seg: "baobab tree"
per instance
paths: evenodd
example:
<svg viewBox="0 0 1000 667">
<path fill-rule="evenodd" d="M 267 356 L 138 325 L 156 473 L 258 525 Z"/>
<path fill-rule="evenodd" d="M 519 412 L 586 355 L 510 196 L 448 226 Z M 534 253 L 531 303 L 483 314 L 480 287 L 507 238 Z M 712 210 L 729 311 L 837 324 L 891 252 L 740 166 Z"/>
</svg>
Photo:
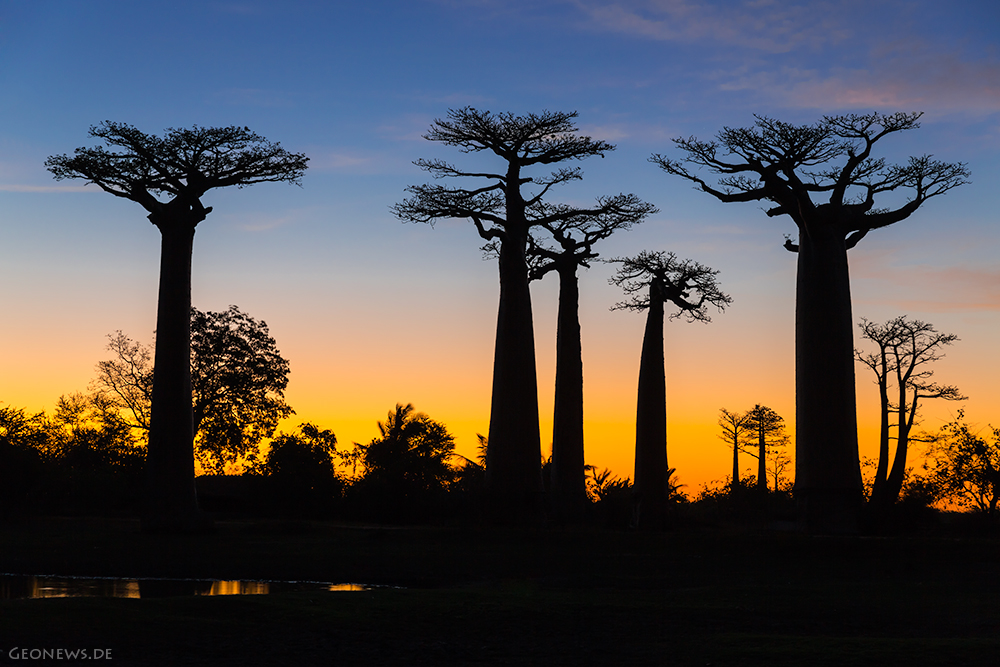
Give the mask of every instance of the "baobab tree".
<svg viewBox="0 0 1000 667">
<path fill-rule="evenodd" d="M 757 487 L 758 492 L 767 492 L 767 453 L 770 448 L 786 445 L 788 439 L 784 429 L 784 419 L 769 407 L 758 404 L 745 414 L 747 427 L 750 435 L 747 443 L 751 451 L 751 455 L 758 459 Z"/>
<path fill-rule="evenodd" d="M 299 183 L 309 158 L 288 151 L 243 127 L 168 129 L 162 137 L 145 134 L 129 124 L 107 121 L 90 128 L 90 136 L 104 142 L 104 146 L 76 149 L 74 155 L 50 156 L 45 163 L 56 179 L 78 178 L 93 183 L 109 194 L 138 203 L 148 212 L 148 219 L 161 233 L 161 252 L 154 363 L 147 458 L 147 492 L 142 529 L 152 531 L 184 531 L 201 529 L 207 523 L 198 512 L 194 483 L 193 430 L 191 367 L 191 262 L 195 228 L 213 210 L 200 200 L 211 189 L 232 186 L 242 187 L 263 182 Z"/>
<path fill-rule="evenodd" d="M 575 134 L 575 112 L 548 112 L 519 116 L 508 113 L 497 114 L 468 107 L 449 110 L 447 119 L 436 119 L 424 138 L 458 148 L 465 153 L 493 153 L 502 167 L 495 171 L 464 170 L 438 159 L 420 159 L 414 163 L 436 178 L 458 178 L 476 181 L 473 187 L 456 187 L 428 184 L 407 187 L 412 196 L 391 208 L 400 221 L 433 223 L 439 219 L 464 218 L 472 221 L 483 240 L 498 243 L 500 294 L 496 335 L 486 476 L 487 513 L 493 522 L 530 522 L 539 517 L 543 492 L 534 341 L 526 250 L 531 229 L 546 225 L 555 225 L 563 221 L 612 214 L 623 202 L 618 198 L 599 199 L 594 208 L 584 209 L 563 204 L 553 205 L 543 200 L 553 187 L 583 178 L 579 167 L 561 167 L 546 175 L 526 176 L 528 169 L 600 156 L 614 149 L 610 143 Z"/>
<path fill-rule="evenodd" d="M 927 156 L 911 157 L 906 165 L 891 165 L 871 155 L 874 144 L 890 134 L 918 128 L 920 113 L 828 115 L 813 125 L 799 126 L 762 116 L 749 128 L 724 128 L 712 142 L 691 137 L 673 140 L 686 157 L 676 161 L 655 153 L 650 159 L 666 172 L 685 178 L 722 202 L 771 201 L 767 216 L 789 215 L 798 228 L 798 243 L 786 238 L 785 248 L 798 253 L 796 293 L 796 491 L 807 528 L 815 531 L 854 532 L 863 496 L 858 452 L 852 316 L 847 252 L 871 231 L 892 225 L 909 217 L 929 199 L 968 182 L 969 172 L 964 163 L 946 163 Z M 876 196 L 903 190 L 910 199 L 896 209 L 875 208 Z M 714 186 L 689 167 L 719 175 Z"/>
<path fill-rule="evenodd" d="M 876 344 L 877 350 L 873 352 L 856 351 L 857 359 L 874 372 L 880 395 L 880 427 L 879 458 L 869 503 L 879 511 L 896 502 L 903 485 L 909 443 L 921 401 L 936 398 L 957 401 L 966 399 L 956 386 L 939 384 L 930 380 L 934 373 L 926 365 L 943 358 L 942 348 L 958 340 L 957 335 L 938 332 L 931 324 L 899 316 L 881 325 L 862 318 L 860 326 L 863 338 Z M 890 420 L 895 412 L 896 446 L 890 469 L 889 463 Z M 889 397 L 891 383 L 895 389 L 895 401 Z"/>
<path fill-rule="evenodd" d="M 619 230 L 628 229 L 656 211 L 655 207 L 630 194 L 599 200 L 610 209 L 606 213 L 596 216 L 588 215 L 541 224 L 555 242 L 554 247 L 537 240 L 535 234 L 528 236 L 529 278 L 535 281 L 554 271 L 559 278 L 556 344 L 556 366 L 552 452 L 549 470 L 550 484 L 550 506 L 556 521 L 573 521 L 580 518 L 588 502 L 584 465 L 584 436 L 582 339 L 579 317 L 579 267 L 589 268 L 591 260 L 598 258 L 593 245 Z"/>
<path fill-rule="evenodd" d="M 663 322 L 666 302 L 676 306 L 677 310 L 669 315 L 670 319 L 684 317 L 690 322 L 709 322 L 708 306 L 714 306 L 722 312 L 731 301 L 731 297 L 721 291 L 716 279 L 717 271 L 691 260 L 678 260 L 674 253 L 644 251 L 634 257 L 611 259 L 621 265 L 609 282 L 622 288 L 631 299 L 617 304 L 612 308 L 647 312 L 640 362 L 637 401 L 634 495 L 634 524 L 640 528 L 656 529 L 663 526 L 669 492 L 669 470 L 667 460 L 666 395 Z"/>
<path fill-rule="evenodd" d="M 730 489 L 730 494 L 735 496 L 739 485 L 739 452 L 746 446 L 748 438 L 748 413 L 730 412 L 725 408 L 721 408 L 718 423 L 723 432 L 718 437 L 732 448 L 733 454 L 732 473 Z"/>
</svg>

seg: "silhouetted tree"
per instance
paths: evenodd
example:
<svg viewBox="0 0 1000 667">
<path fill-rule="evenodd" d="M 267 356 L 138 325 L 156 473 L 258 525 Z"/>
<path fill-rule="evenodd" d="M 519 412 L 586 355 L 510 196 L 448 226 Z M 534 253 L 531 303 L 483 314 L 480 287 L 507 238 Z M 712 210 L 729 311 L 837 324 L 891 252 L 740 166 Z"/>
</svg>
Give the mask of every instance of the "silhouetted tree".
<svg viewBox="0 0 1000 667">
<path fill-rule="evenodd" d="M 854 531 L 863 496 L 857 439 L 853 330 L 847 254 L 868 232 L 906 219 L 927 200 L 967 182 L 969 172 L 963 163 L 944 163 L 928 156 L 912 157 L 906 165 L 887 165 L 884 159 L 870 157 L 874 144 L 889 134 L 917 128 L 920 113 L 828 115 L 815 124 L 798 126 L 758 115 L 751 128 L 724 128 L 713 142 L 690 137 L 673 140 L 686 155 L 680 162 L 656 154 L 650 159 L 667 172 L 688 179 L 722 202 L 770 201 L 775 205 L 767 211 L 768 216 L 789 215 L 799 229 L 798 244 L 786 239 L 785 248 L 798 253 L 796 309 L 796 491 L 808 528 L 820 531 Z M 875 196 L 904 189 L 910 191 L 911 199 L 895 210 L 875 208 Z M 721 176 L 713 186 L 689 169 L 689 164 Z"/>
<path fill-rule="evenodd" d="M 378 422 L 379 436 L 366 445 L 356 445 L 364 473 L 354 483 L 352 491 L 363 505 L 360 509 L 380 520 L 394 520 L 414 518 L 426 512 L 434 502 L 442 497 L 456 478 L 458 469 L 449 462 L 454 454 L 455 440 L 443 424 L 432 419 L 423 413 L 416 412 L 412 404 L 398 404 L 388 414 L 386 420 Z"/>
<path fill-rule="evenodd" d="M 897 501 L 904 482 L 909 441 L 921 399 L 966 400 L 954 385 L 940 385 L 930 380 L 934 372 L 924 366 L 943 357 L 941 348 L 959 339 L 956 335 L 939 333 L 931 324 L 901 316 L 882 324 L 874 323 L 862 318 L 860 325 L 862 337 L 875 343 L 878 351 L 867 353 L 857 349 L 856 358 L 875 373 L 880 395 L 880 441 L 878 465 L 873 482 L 869 503 L 883 509 Z M 895 411 L 896 447 L 890 469 L 889 464 L 890 418 Z M 889 399 L 890 380 L 895 384 L 895 402 Z"/>
<path fill-rule="evenodd" d="M 41 452 L 47 445 L 49 438 L 44 413 L 26 414 L 24 409 L 0 406 L 0 518 L 12 513 L 26 510 L 30 505 L 30 496 L 43 473 L 43 465 Z"/>
<path fill-rule="evenodd" d="M 194 479 L 190 361 L 191 261 L 195 228 L 213 210 L 200 200 L 211 189 L 232 186 L 242 187 L 263 182 L 299 183 L 309 158 L 289 152 L 243 127 L 168 129 L 163 137 L 148 135 L 127 124 L 107 121 L 90 128 L 90 135 L 110 147 L 78 148 L 72 157 L 63 154 L 47 158 L 46 165 L 56 179 L 79 178 L 95 184 L 112 195 L 139 203 L 148 213 L 149 221 L 159 229 L 162 238 L 154 366 L 147 465 L 147 497 L 143 520 L 143 530 L 189 530 L 203 528 L 207 523 L 198 511 Z"/>
<path fill-rule="evenodd" d="M 280 354 L 265 322 L 240 311 L 235 305 L 216 313 L 191 310 L 191 363 L 193 422 L 196 453 L 204 466 L 215 474 L 223 474 L 226 465 L 245 458 L 254 466 L 259 443 L 273 435 L 279 421 L 295 412 L 284 402 L 284 391 L 288 384 L 289 364 Z M 97 364 L 96 389 L 127 415 L 133 428 L 142 432 L 148 431 L 153 370 L 150 349 L 119 331 L 109 337 L 107 348 L 115 357 Z"/>
<path fill-rule="evenodd" d="M 320 516 L 329 514 L 332 502 L 342 494 L 344 483 L 337 472 L 333 458 L 336 454 L 337 439 L 333 431 L 320 428 L 310 423 L 302 423 L 292 434 L 279 433 L 272 441 L 259 471 L 268 476 L 269 485 L 275 492 L 274 501 L 279 512 Z"/>
<path fill-rule="evenodd" d="M 788 439 L 784 429 L 784 419 L 771 408 L 758 404 L 746 413 L 747 425 L 750 435 L 750 445 L 757 450 L 750 453 L 758 459 L 757 488 L 759 492 L 767 492 L 767 453 L 770 448 L 786 445 Z M 774 485 L 777 491 L 777 480 Z"/>
<path fill-rule="evenodd" d="M 362 460 L 365 470 L 364 476 L 404 490 L 425 491 L 445 490 L 454 473 L 454 469 L 449 462 L 455 448 L 454 439 L 443 424 L 432 419 L 423 413 L 416 412 L 412 404 L 399 404 L 387 414 L 387 420 L 378 422 L 380 437 L 373 440 L 363 448 Z"/>
<path fill-rule="evenodd" d="M 556 248 L 538 241 L 534 235 L 529 235 L 530 279 L 539 279 L 553 270 L 559 276 L 554 414 L 551 463 L 549 469 L 551 506 L 557 521 L 575 521 L 581 518 L 587 504 L 587 492 L 584 467 L 583 370 L 581 332 L 579 317 L 579 285 L 577 272 L 579 267 L 589 268 L 589 262 L 599 256 L 593 249 L 594 244 L 621 229 L 628 229 L 656 211 L 654 207 L 632 195 L 622 195 L 600 201 L 612 208 L 599 216 L 587 215 L 540 224 L 551 234 Z"/>
<path fill-rule="evenodd" d="M 435 120 L 425 138 L 459 148 L 463 153 L 491 152 L 499 158 L 503 168 L 495 172 L 461 169 L 441 160 L 419 160 L 414 163 L 437 178 L 454 177 L 487 181 L 470 188 L 421 185 L 406 188 L 413 196 L 394 206 L 393 213 L 403 221 L 432 223 L 443 218 L 470 218 L 485 241 L 498 241 L 500 293 L 494 363 L 486 488 L 488 518 L 494 521 L 535 521 L 539 515 L 543 487 L 540 466 L 540 445 L 534 341 L 526 253 L 529 235 L 533 227 L 613 213 L 620 205 L 620 198 L 600 199 L 594 209 L 548 204 L 543 200 L 552 187 L 583 178 L 579 167 L 562 167 L 546 176 L 525 176 L 529 168 L 603 155 L 614 148 L 611 144 L 574 134 L 576 112 L 547 112 L 518 116 L 507 113 L 496 114 L 467 107 L 448 111 L 448 118 Z M 530 184 L 537 186 L 533 192 L 524 190 Z"/>
<path fill-rule="evenodd" d="M 962 506 L 970 507 L 995 519 L 1000 501 L 1000 428 L 990 427 L 990 440 L 973 432 L 965 422 L 963 411 L 959 410 L 957 418 L 952 422 L 944 426 L 929 450 L 931 462 L 931 479 L 940 496 Z"/>
<path fill-rule="evenodd" d="M 786 479 L 784 474 L 792 462 L 791 457 L 783 449 L 772 448 L 766 452 L 767 462 L 767 471 L 770 475 L 773 482 L 774 491 L 782 491 L 789 490 L 790 482 Z"/>
<path fill-rule="evenodd" d="M 642 346 L 638 386 L 634 491 L 636 500 L 635 525 L 642 528 L 658 528 L 663 524 L 669 491 L 669 477 L 666 446 L 666 398 L 663 325 L 665 303 L 673 303 L 679 310 L 670 314 L 670 320 L 684 316 L 690 321 L 709 322 L 708 306 L 712 305 L 722 311 L 732 298 L 722 292 L 716 280 L 717 271 L 690 260 L 678 260 L 673 253 L 645 251 L 634 257 L 610 260 L 621 265 L 609 282 L 622 288 L 632 299 L 616 304 L 613 309 L 648 310 Z"/>
<path fill-rule="evenodd" d="M 747 444 L 748 426 L 748 413 L 731 412 L 721 407 L 718 423 L 723 432 L 718 437 L 732 447 L 733 453 L 733 466 L 731 482 L 731 493 L 735 494 L 739 485 L 739 466 L 738 459 L 739 451 Z"/>
<path fill-rule="evenodd" d="M 253 459 L 261 441 L 272 436 L 280 420 L 294 412 L 284 401 L 284 391 L 288 384 L 289 362 L 281 356 L 265 322 L 243 313 L 234 305 L 226 310 L 215 312 L 192 311 L 192 375 L 194 430 L 197 435 L 197 450 L 203 461 L 217 473 L 221 473 L 226 463 L 237 461 L 241 456 Z"/>
</svg>

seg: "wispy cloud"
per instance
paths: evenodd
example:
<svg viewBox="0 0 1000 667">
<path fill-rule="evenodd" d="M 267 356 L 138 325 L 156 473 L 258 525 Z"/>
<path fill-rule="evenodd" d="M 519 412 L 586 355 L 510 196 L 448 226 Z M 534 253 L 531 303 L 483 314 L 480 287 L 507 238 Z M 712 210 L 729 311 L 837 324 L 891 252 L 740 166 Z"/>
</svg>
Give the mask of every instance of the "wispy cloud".
<svg viewBox="0 0 1000 667">
<path fill-rule="evenodd" d="M 634 0 L 608 3 L 591 0 L 575 0 L 574 4 L 583 14 L 590 28 L 664 41 L 692 42 L 713 42 L 745 47 L 770 53 L 784 53 L 805 45 L 813 49 L 850 38 L 851 30 L 840 23 L 838 3 L 826 2 L 795 3 L 772 0 L 755 0 L 739 3 L 709 3 L 692 0 Z"/>
<path fill-rule="evenodd" d="M 775 70 L 738 73 L 719 84 L 720 89 L 751 91 L 759 96 L 791 107 L 833 109 L 860 108 L 922 110 L 932 112 L 951 112 L 992 113 L 1000 111 L 1000 62 L 965 62 L 954 54 L 923 54 L 885 59 L 870 68 L 860 69 L 833 68 L 827 71 L 786 67 Z"/>
<path fill-rule="evenodd" d="M 829 0 L 822 2 L 781 2 L 770 0 L 712 3 L 689 0 L 571 0 L 583 19 L 585 29 L 700 47 L 707 61 L 740 63 L 727 69 L 705 70 L 704 75 L 721 91 L 744 91 L 764 101 L 792 108 L 921 110 L 931 112 L 995 113 L 1000 110 L 1000 62 L 994 42 L 982 43 L 961 33 L 943 33 L 921 17 L 919 5 L 902 7 L 889 3 L 870 8 L 858 0 Z M 871 21 L 857 22 L 852 19 L 860 13 L 871 14 Z"/>
<path fill-rule="evenodd" d="M 99 192 L 99 188 L 83 185 L 47 185 L 43 186 L 37 185 L 15 184 L 0 184 L 0 191 L 7 192 L 41 193 L 62 192 Z"/>
<path fill-rule="evenodd" d="M 236 106 L 244 106 L 274 108 L 287 108 L 296 106 L 292 95 L 282 91 L 252 88 L 232 88 L 218 91 L 211 95 L 211 100 L 218 103 Z"/>
<path fill-rule="evenodd" d="M 375 156 L 356 153 L 318 150 L 314 151 L 307 150 L 306 152 L 310 159 L 309 166 L 310 170 L 350 171 L 367 170 L 371 168 L 376 161 Z"/>
<path fill-rule="evenodd" d="M 859 267 L 851 263 L 855 280 L 868 280 L 881 285 L 882 296 L 875 298 L 858 295 L 861 302 L 890 302 L 904 309 L 935 312 L 976 311 L 1000 311 L 1000 269 L 992 267 L 958 266 L 936 266 L 917 264 L 905 266 L 890 266 L 872 262 L 862 262 Z"/>
<path fill-rule="evenodd" d="M 275 218 L 264 214 L 247 216 L 245 215 L 237 217 L 230 215 L 228 220 L 229 226 L 243 232 L 263 232 L 293 224 L 297 216 L 293 213 Z"/>
</svg>

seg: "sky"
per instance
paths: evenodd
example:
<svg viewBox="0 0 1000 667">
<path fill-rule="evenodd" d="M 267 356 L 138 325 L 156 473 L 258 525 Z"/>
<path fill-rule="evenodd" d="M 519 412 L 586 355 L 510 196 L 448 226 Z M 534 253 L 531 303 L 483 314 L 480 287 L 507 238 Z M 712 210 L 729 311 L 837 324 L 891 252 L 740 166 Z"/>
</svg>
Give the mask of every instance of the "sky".
<svg viewBox="0 0 1000 667">
<path fill-rule="evenodd" d="M 944 3 L 926 0 L 737 1 L 643 0 L 430 0 L 347 2 L 40 1 L 0 4 L 0 403 L 32 411 L 51 410 L 60 394 L 86 390 L 114 330 L 149 343 L 154 328 L 160 237 L 140 206 L 76 181 L 53 181 L 44 159 L 95 143 L 87 129 L 105 120 L 125 122 L 153 135 L 174 127 L 239 125 L 311 158 L 301 185 L 273 184 L 209 192 L 202 201 L 215 209 L 197 229 L 193 261 L 193 305 L 205 311 L 234 305 L 266 323 L 292 368 L 286 398 L 296 413 L 282 428 L 308 421 L 335 431 L 342 445 L 369 440 L 395 403 L 408 403 L 449 426 L 461 454 L 474 456 L 477 433 L 487 434 L 498 284 L 496 262 L 482 259 L 479 237 L 469 220 L 404 225 L 389 208 L 430 177 L 412 163 L 421 157 L 471 165 L 472 157 L 421 137 L 448 109 L 469 106 L 494 112 L 577 111 L 580 133 L 617 145 L 606 157 L 583 160 L 584 180 L 552 191 L 550 201 L 586 205 L 601 196 L 632 192 L 660 209 L 649 220 L 594 247 L 605 259 L 664 249 L 714 267 L 734 304 L 707 324 L 669 321 L 665 332 L 669 462 L 690 493 L 731 471 L 731 453 L 717 436 L 719 411 L 770 405 L 794 428 L 794 256 L 781 247 L 792 221 L 767 217 L 758 204 L 723 204 L 647 161 L 652 152 L 680 158 L 670 139 L 693 136 L 708 140 L 724 127 L 750 127 L 756 114 L 808 125 L 829 114 L 920 111 L 922 127 L 880 140 L 877 153 L 895 163 L 920 154 L 969 165 L 973 182 L 927 202 L 907 221 L 870 233 L 850 254 L 854 315 L 881 322 L 905 313 L 961 338 L 934 367 L 938 381 L 956 385 L 970 398 L 962 403 L 927 403 L 922 427 L 935 430 L 963 407 L 971 424 L 1000 423 L 1000 357 L 994 348 L 1000 326 L 1000 231 L 996 221 L 996 184 L 1000 179 L 1000 6 L 991 0 Z M 632 476 L 636 385 L 644 314 L 609 310 L 623 295 L 607 282 L 614 267 L 598 263 L 581 275 L 587 463 Z M 557 281 L 552 277 L 532 285 L 543 454 L 551 448 Z M 876 455 L 878 399 L 869 370 L 857 368 L 861 454 Z"/>
</svg>

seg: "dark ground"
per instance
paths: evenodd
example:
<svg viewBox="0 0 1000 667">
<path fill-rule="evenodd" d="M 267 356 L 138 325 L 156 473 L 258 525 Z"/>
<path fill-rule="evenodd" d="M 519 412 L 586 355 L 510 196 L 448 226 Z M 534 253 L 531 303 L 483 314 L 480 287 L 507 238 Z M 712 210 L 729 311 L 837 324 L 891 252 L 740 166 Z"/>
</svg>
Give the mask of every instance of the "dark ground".
<svg viewBox="0 0 1000 667">
<path fill-rule="evenodd" d="M 0 571 L 28 574 L 235 579 L 302 579 L 404 586 L 357 593 L 300 592 L 255 596 L 106 599 L 93 598 L 0 600 L 0 649 L 4 664 L 22 664 L 7 655 L 12 648 L 110 648 L 116 665 L 728 665 L 1000 665 L 1000 542 L 995 537 L 940 535 L 830 538 L 778 532 L 724 530 L 651 534 L 592 529 L 500 530 L 445 528 L 363 528 L 304 522 L 220 522 L 214 535 L 174 537 L 143 535 L 134 520 L 34 518 L 0 525 Z"/>
</svg>

